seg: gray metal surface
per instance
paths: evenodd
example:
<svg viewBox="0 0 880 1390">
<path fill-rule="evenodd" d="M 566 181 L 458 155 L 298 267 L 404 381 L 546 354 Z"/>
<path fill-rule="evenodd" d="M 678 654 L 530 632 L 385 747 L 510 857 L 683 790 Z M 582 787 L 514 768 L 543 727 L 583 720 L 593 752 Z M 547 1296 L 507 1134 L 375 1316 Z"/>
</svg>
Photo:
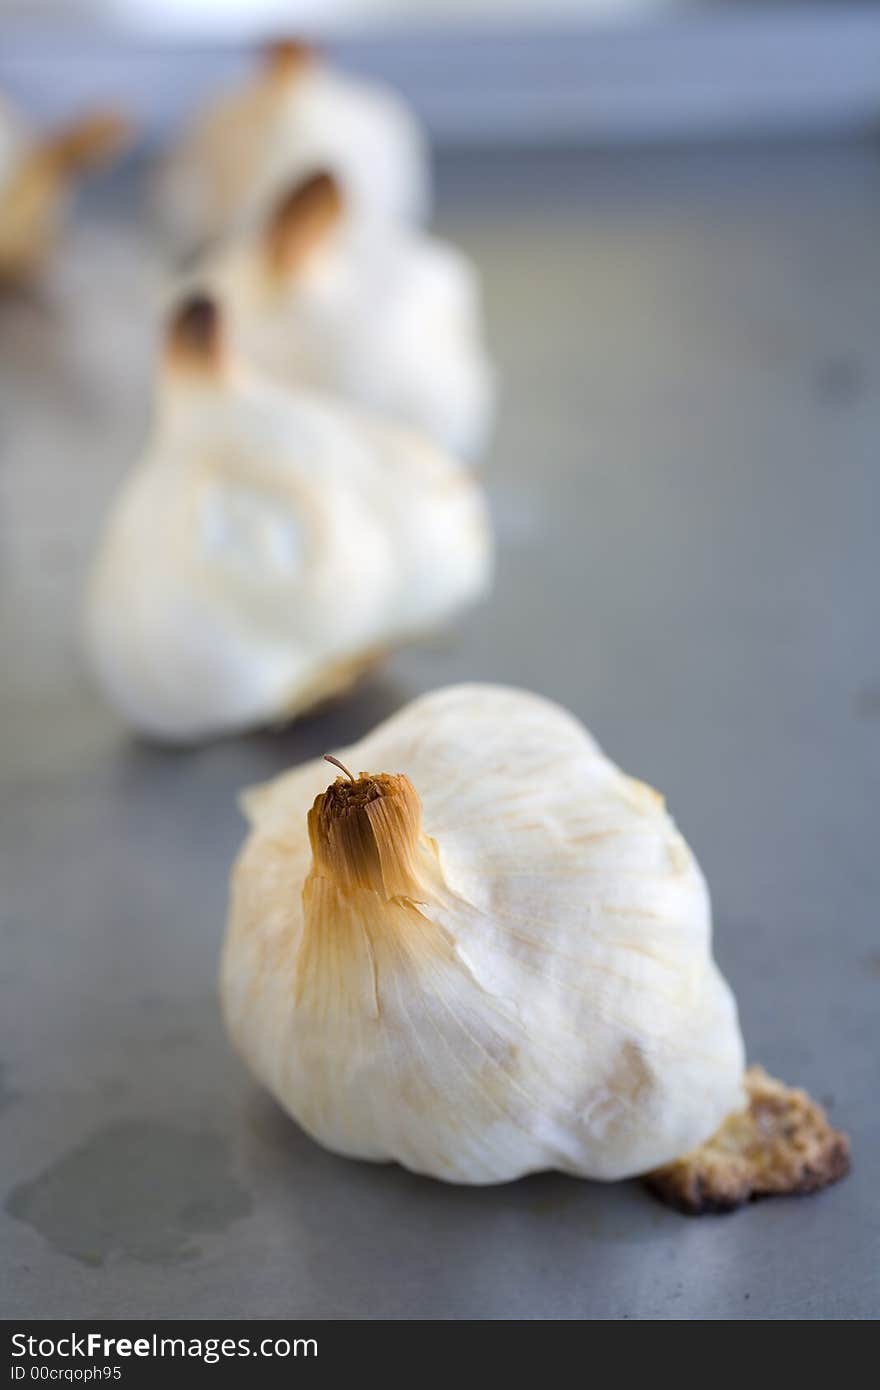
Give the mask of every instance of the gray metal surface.
<svg viewBox="0 0 880 1390">
<path fill-rule="evenodd" d="M 441 221 L 479 258 L 504 386 L 502 420 L 488 474 L 501 543 L 496 597 L 441 642 L 402 653 L 351 699 L 294 727 L 179 754 L 133 743 L 93 693 L 78 653 L 76 626 L 83 566 L 111 490 L 142 433 L 148 402 L 150 266 L 122 184 L 91 205 L 41 301 L 17 299 L 0 310 L 2 490 L 2 962 L 2 1312 L 7 1316 L 814 1318 L 869 1316 L 878 1312 L 878 1116 L 880 684 L 877 523 L 880 512 L 880 162 L 873 148 L 823 146 L 618 157 L 556 155 L 458 159 L 441 169 Z M 236 789 L 356 736 L 424 688 L 473 677 L 520 683 L 558 698 L 584 719 L 621 764 L 662 788 L 713 885 L 718 955 L 738 994 L 751 1056 L 827 1100 L 853 1136 L 856 1166 L 848 1182 L 814 1199 L 764 1204 L 728 1218 L 687 1219 L 659 1207 L 635 1183 L 608 1188 L 548 1175 L 493 1190 L 455 1190 L 388 1168 L 353 1164 L 319 1150 L 253 1085 L 224 1043 L 213 989 L 230 860 L 242 836 Z"/>
</svg>

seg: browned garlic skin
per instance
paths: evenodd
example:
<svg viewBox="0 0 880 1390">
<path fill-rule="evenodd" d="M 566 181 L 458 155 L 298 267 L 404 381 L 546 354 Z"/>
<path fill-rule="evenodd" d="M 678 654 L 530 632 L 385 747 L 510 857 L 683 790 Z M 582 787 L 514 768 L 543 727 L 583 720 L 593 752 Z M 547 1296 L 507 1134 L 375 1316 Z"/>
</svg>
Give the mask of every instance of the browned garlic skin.
<svg viewBox="0 0 880 1390">
<path fill-rule="evenodd" d="M 41 141 L 30 136 L 6 106 L 0 107 L 0 283 L 28 280 L 35 276 L 51 253 L 58 238 L 72 187 L 79 176 L 111 159 L 128 140 L 129 124 L 116 113 L 106 112 L 87 115 Z"/>
<path fill-rule="evenodd" d="M 366 225 L 354 215 L 339 181 L 326 169 L 287 189 L 261 225 L 200 262 L 195 273 L 223 303 L 233 342 L 243 357 L 275 380 L 293 387 L 309 384 L 419 431 L 459 457 L 476 460 L 485 448 L 494 411 L 495 373 L 484 341 L 481 282 L 474 264 L 458 248 L 411 228 Z"/>
<path fill-rule="evenodd" d="M 292 183 L 328 167 L 339 180 L 358 219 L 370 223 L 418 223 L 426 217 L 430 196 L 427 146 L 419 124 L 404 103 L 389 89 L 337 70 L 306 44 L 290 42 L 271 46 L 261 67 L 239 87 L 222 92 L 202 109 L 164 163 L 157 191 L 161 217 L 173 240 L 184 250 L 203 246 L 257 222 Z"/>
<path fill-rule="evenodd" d="M 220 986 L 229 1032 L 254 1071 L 305 1129 L 328 1147 L 355 1157 L 397 1161 L 414 1170 L 458 1183 L 498 1183 L 544 1167 L 607 1180 L 646 1172 L 702 1143 L 742 1101 L 743 1050 L 734 1001 L 712 960 L 709 902 L 700 871 L 657 794 L 613 767 L 574 718 L 538 696 L 491 686 L 461 686 L 420 698 L 340 757 L 348 766 L 368 769 L 353 785 L 342 777 L 327 788 L 327 763 L 306 764 L 247 796 L 251 832 L 235 870 Z"/>
<path fill-rule="evenodd" d="M 410 780 L 402 774 L 395 775 L 362 773 L 356 781 L 340 777 L 328 790 L 317 797 L 308 817 L 308 829 L 314 864 L 304 891 L 318 878 L 332 883 L 343 893 L 366 889 L 386 900 L 396 897 L 416 898 L 422 885 L 419 874 L 420 843 L 422 835 L 420 802 Z"/>
</svg>

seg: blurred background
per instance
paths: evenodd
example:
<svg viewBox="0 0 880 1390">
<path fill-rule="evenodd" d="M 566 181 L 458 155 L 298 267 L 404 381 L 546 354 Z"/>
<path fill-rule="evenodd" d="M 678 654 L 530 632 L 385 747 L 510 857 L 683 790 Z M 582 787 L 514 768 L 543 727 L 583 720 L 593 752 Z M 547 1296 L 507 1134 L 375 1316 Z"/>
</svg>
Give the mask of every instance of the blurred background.
<svg viewBox="0 0 880 1390">
<path fill-rule="evenodd" d="M 876 1313 L 878 1210 L 865 1152 L 877 1143 L 877 798 L 880 788 L 877 517 L 880 513 L 880 4 L 782 0 L 1 0 L 0 90 L 38 130 L 108 103 L 132 117 L 134 139 L 117 161 L 84 182 L 40 281 L 0 297 L 0 768 L 4 791 L 3 952 L 15 984 L 0 1019 L 4 1314 L 49 1316 L 850 1317 Z M 608 1192 L 549 1175 L 478 1197 L 319 1154 L 256 1091 L 228 1054 L 212 981 L 225 912 L 227 868 L 243 836 L 237 790 L 354 739 L 424 689 L 472 678 L 518 683 L 558 699 L 584 720 L 621 765 L 662 789 L 712 884 L 718 957 L 738 996 L 751 1057 L 822 1098 L 854 1137 L 855 1174 L 822 1199 L 743 1214 L 732 1240 L 717 1222 L 687 1228 L 629 1186 Z M 471 256 L 482 281 L 489 346 L 500 376 L 499 416 L 483 471 L 500 547 L 494 596 L 442 635 L 395 655 L 352 696 L 288 727 L 177 754 L 134 741 L 95 691 L 80 650 L 82 585 L 108 506 L 149 430 L 159 305 L 170 267 L 150 202 L 154 161 L 209 93 L 252 68 L 255 48 L 284 33 L 315 38 L 344 69 L 393 84 L 427 124 L 437 193 L 432 227 Z M 131 1154 L 147 1154 L 153 1179 L 136 1186 Z M 207 1207 L 198 1165 L 215 1174 Z"/>
<path fill-rule="evenodd" d="M 174 0 L 3 0 L 0 80 L 8 91 L 25 99 L 36 116 L 56 117 L 97 92 L 124 97 L 147 142 L 161 138 L 216 82 L 243 68 L 243 48 L 267 35 L 292 31 L 319 38 L 363 73 L 389 78 L 414 105 L 437 140 L 460 143 L 647 140 L 863 128 L 876 118 L 880 12 L 869 0 L 505 0 Z"/>
</svg>

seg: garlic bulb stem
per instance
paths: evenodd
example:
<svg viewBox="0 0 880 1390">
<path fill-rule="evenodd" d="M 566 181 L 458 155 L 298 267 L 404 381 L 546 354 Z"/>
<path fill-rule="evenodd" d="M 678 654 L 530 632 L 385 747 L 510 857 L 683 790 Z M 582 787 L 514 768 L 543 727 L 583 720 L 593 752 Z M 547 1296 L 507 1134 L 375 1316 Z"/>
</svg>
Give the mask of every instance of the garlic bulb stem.
<svg viewBox="0 0 880 1390">
<path fill-rule="evenodd" d="M 195 292 L 174 309 L 169 325 L 166 346 L 166 357 L 172 370 L 182 370 L 211 378 L 221 376 L 227 363 L 227 352 L 224 329 L 216 299 L 203 293 Z"/>
<path fill-rule="evenodd" d="M 306 41 L 297 39 L 282 39 L 269 43 L 264 54 L 264 71 L 271 77 L 286 81 L 303 73 L 318 57 L 315 47 Z"/>
<path fill-rule="evenodd" d="M 340 769 L 353 783 L 357 780 L 354 775 L 339 759 L 332 755 L 324 754 L 324 760 Z"/>
<path fill-rule="evenodd" d="M 158 191 L 170 229 L 183 246 L 193 249 L 261 219 L 285 189 L 319 169 L 328 168 L 339 181 L 358 221 L 386 226 L 424 221 L 430 194 L 428 156 L 421 128 L 403 102 L 389 89 L 336 72 L 308 43 L 288 41 L 269 46 L 257 72 L 241 85 L 219 93 L 196 116 L 163 167 Z"/>
<path fill-rule="evenodd" d="M 65 176 L 73 176 L 100 167 L 118 154 L 129 140 L 131 130 L 128 120 L 115 111 L 96 111 L 71 123 L 62 130 L 51 135 L 36 153 Z"/>
<path fill-rule="evenodd" d="M 349 781 L 339 778 L 316 799 L 308 816 L 308 830 L 313 856 L 311 872 L 304 888 L 308 902 L 310 884 L 317 879 L 329 881 L 343 898 L 349 901 L 365 891 L 387 902 L 394 898 L 417 899 L 425 886 L 421 858 L 431 848 L 422 833 L 422 807 L 414 787 L 405 775 L 363 774 Z"/>
<path fill-rule="evenodd" d="M 299 274 L 311 253 L 329 234 L 341 219 L 344 209 L 342 192 L 338 183 L 327 170 L 321 170 L 286 192 L 277 204 L 267 227 L 265 248 L 269 270 L 281 280 L 293 279 Z"/>
</svg>

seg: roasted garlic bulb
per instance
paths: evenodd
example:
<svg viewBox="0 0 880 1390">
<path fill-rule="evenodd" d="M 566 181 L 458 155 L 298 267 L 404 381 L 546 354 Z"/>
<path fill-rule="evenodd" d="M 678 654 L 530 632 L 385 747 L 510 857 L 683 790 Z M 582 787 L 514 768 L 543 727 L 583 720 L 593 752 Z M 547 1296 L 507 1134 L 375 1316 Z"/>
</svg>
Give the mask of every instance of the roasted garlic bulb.
<svg viewBox="0 0 880 1390">
<path fill-rule="evenodd" d="M 158 192 L 164 221 L 179 244 L 192 249 L 261 217 L 290 184 L 320 168 L 330 168 L 345 190 L 346 198 L 358 218 L 381 222 L 417 222 L 425 217 L 429 200 L 428 150 L 416 120 L 399 98 L 381 85 L 364 82 L 332 69 L 308 44 L 284 41 L 268 48 L 262 67 L 250 81 L 202 110 L 161 169 Z"/>
<path fill-rule="evenodd" d="M 607 1180 L 645 1173 L 694 1149 L 745 1103 L 743 1046 L 734 998 L 712 959 L 710 902 L 700 869 L 657 792 L 619 771 L 572 715 L 539 696 L 489 685 L 464 685 L 423 696 L 339 756 L 342 773 L 329 787 L 327 762 L 311 762 L 246 795 L 251 832 L 233 873 L 230 919 L 221 972 L 222 1001 L 230 1034 L 254 1072 L 309 1134 L 334 1151 L 361 1159 L 396 1161 L 417 1172 L 460 1183 L 499 1183 L 542 1168 Z"/>
<path fill-rule="evenodd" d="M 112 703 L 135 729 L 167 740 L 186 741 L 288 718 L 347 685 L 386 648 L 440 624 L 487 589 L 491 567 L 491 537 L 482 494 L 463 467 L 420 437 L 312 391 L 287 391 L 251 375 L 226 352 L 219 309 L 210 298 L 194 296 L 172 314 L 160 380 L 157 420 L 145 453 L 126 482 L 103 535 L 89 589 L 86 618 L 87 638 L 97 676 Z"/>
<path fill-rule="evenodd" d="M 465 256 L 449 245 L 402 227 L 373 228 L 349 216 L 342 188 L 330 174 L 323 170 L 296 186 L 280 200 L 263 227 L 198 268 L 198 280 L 210 285 L 228 312 L 233 341 L 247 359 L 280 380 L 293 385 L 308 382 L 419 429 L 458 455 L 473 459 L 481 450 L 487 435 L 493 395 L 493 374 L 483 342 L 480 291 L 476 272 Z"/>
<path fill-rule="evenodd" d="M 75 121 L 66 128 L 40 140 L 30 135 L 12 110 L 4 104 L 0 108 L 0 283 L 28 280 L 38 272 L 53 249 L 60 232 L 69 197 L 78 178 L 87 171 L 102 164 L 118 152 L 128 137 L 128 124 L 116 113 L 96 113 Z"/>
</svg>

